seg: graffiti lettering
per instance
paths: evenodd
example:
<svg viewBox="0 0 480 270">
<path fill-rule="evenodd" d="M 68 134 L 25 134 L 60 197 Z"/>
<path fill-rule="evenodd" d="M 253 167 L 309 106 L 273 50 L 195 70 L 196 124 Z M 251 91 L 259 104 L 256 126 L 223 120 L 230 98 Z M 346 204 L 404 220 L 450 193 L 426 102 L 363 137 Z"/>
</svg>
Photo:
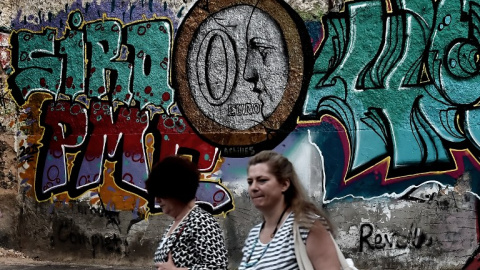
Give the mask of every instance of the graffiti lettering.
<svg viewBox="0 0 480 270">
<path fill-rule="evenodd" d="M 480 47 L 478 37 L 472 30 L 477 28 L 480 6 L 472 1 L 467 5 L 459 1 L 427 1 L 424 6 L 420 7 L 407 0 L 393 1 L 390 8 L 380 2 L 364 1 L 345 2 L 345 12 L 333 13 L 323 17 L 324 38 L 316 53 L 316 62 L 304 106 L 304 115 L 312 117 L 333 116 L 344 126 L 348 142 L 347 151 L 346 178 L 353 177 L 377 164 L 381 160 L 388 160 L 388 178 L 455 168 L 455 161 L 450 152 L 452 145 L 459 145 L 463 149 L 466 145 L 473 152 L 480 153 L 478 121 L 479 110 L 477 105 L 479 97 L 476 86 L 479 76 L 479 67 L 475 62 L 475 56 Z M 335 168 L 326 168 L 326 179 L 335 179 Z M 335 187 L 327 187 L 327 198 L 335 198 Z M 332 148 L 320 149 L 328 155 Z M 371 31 L 371 29 L 391 29 L 387 31 Z M 379 187 L 378 194 L 384 193 Z M 458 91 L 459 84 L 462 90 Z"/>
<path fill-rule="evenodd" d="M 71 198 L 78 197 L 87 191 L 103 184 L 105 176 L 104 165 L 107 160 L 115 164 L 113 175 L 117 186 L 147 199 L 144 183 L 149 171 L 148 160 L 155 162 L 167 156 L 175 154 L 190 155 L 201 171 L 209 172 L 213 170 L 218 159 L 219 153 L 218 149 L 201 140 L 191 129 L 181 116 L 156 115 L 151 122 L 147 110 L 140 110 L 136 107 L 118 106 L 115 111 L 107 101 L 102 101 L 91 99 L 88 110 L 82 103 L 61 100 L 56 102 L 49 100 L 43 102 L 40 123 L 44 128 L 37 166 L 35 191 L 38 200 L 48 200 L 53 193 L 67 192 Z M 199 192 L 197 199 L 213 206 L 213 212 L 220 212 L 232 206 L 231 201 L 231 196 L 221 184 L 215 182 L 215 188 Z M 225 195 L 220 202 L 213 194 L 219 190 Z M 113 220 L 112 225 L 119 225 Z M 149 151 L 147 145 L 152 145 Z M 152 204 L 150 209 L 156 209 Z"/>
<path fill-rule="evenodd" d="M 213 140 L 192 129 L 178 109 L 170 82 L 172 75 L 173 31 L 178 18 L 159 17 L 150 12 L 151 19 L 141 18 L 136 14 L 117 19 L 114 13 L 102 12 L 88 13 L 86 8 L 67 8 L 47 23 L 40 15 L 41 27 L 17 22 L 9 40 L 11 68 L 8 79 L 8 87 L 17 105 L 23 106 L 27 121 L 34 121 L 35 125 L 22 130 L 27 137 L 20 147 L 20 162 L 32 162 L 36 166 L 25 166 L 29 180 L 24 180 L 34 189 L 36 200 L 46 201 L 59 194 L 65 194 L 70 202 L 97 188 L 99 193 L 118 192 L 113 198 L 106 196 L 108 203 L 120 207 L 131 207 L 130 203 L 119 204 L 122 197 L 134 201 L 136 209 L 144 209 L 139 205 L 149 199 L 143 184 L 151 165 L 168 155 L 177 154 L 190 156 L 204 174 L 197 195 L 198 200 L 209 205 L 214 213 L 231 210 L 233 206 L 231 194 L 221 183 L 220 174 L 210 173 L 220 169 L 222 162 L 219 155 L 238 157 L 251 156 L 261 148 L 272 146 L 294 129 L 295 116 L 299 113 L 311 70 L 303 61 L 311 57 L 310 43 L 302 22 L 296 20 L 283 22 L 282 16 L 270 16 L 270 9 L 282 8 L 283 15 L 293 19 L 296 12 L 273 1 L 275 7 L 266 4 L 267 10 L 245 7 L 225 6 L 225 10 L 209 17 L 208 21 L 219 22 L 215 18 L 240 11 L 242 17 L 250 18 L 251 23 L 238 22 L 239 30 L 220 28 L 208 35 L 198 53 L 199 57 L 200 87 L 205 81 L 209 87 L 199 89 L 212 98 L 207 98 L 214 105 L 225 104 L 217 120 L 238 132 L 225 150 L 215 147 L 222 143 L 208 144 Z M 262 36 L 262 23 L 265 19 L 269 24 L 264 28 L 270 35 L 273 43 L 263 64 L 259 55 L 265 48 L 256 40 Z M 254 76 L 258 64 L 262 64 L 261 78 Z M 245 145 L 243 139 L 237 140 L 237 136 L 248 138 L 252 145 Z M 282 102 L 284 96 L 293 102 Z M 229 67 L 225 70 L 221 63 L 227 63 Z M 293 30 L 295 35 L 286 35 Z M 28 111 L 40 107 L 39 111 Z M 246 119 L 257 119 L 246 123 Z"/>
<path fill-rule="evenodd" d="M 225 147 L 222 151 L 230 156 L 251 156 L 255 154 L 255 150 L 254 147 Z"/>
<path fill-rule="evenodd" d="M 35 155 L 38 151 L 38 144 L 34 144 L 32 145 L 27 147 L 21 146 L 19 150 L 20 150 L 19 159 L 22 161 L 28 162 L 32 162 L 33 161 L 34 153 Z"/>
<path fill-rule="evenodd" d="M 432 237 L 423 232 L 420 228 L 413 228 L 413 224 L 412 226 L 406 235 L 398 232 L 388 233 L 374 233 L 374 226 L 371 224 L 360 224 L 360 246 L 359 251 L 362 252 L 367 247 L 372 250 L 377 249 L 404 249 L 408 246 L 414 247 L 418 249 L 424 246 L 431 246 L 433 242 Z"/>
<path fill-rule="evenodd" d="M 32 92 L 39 91 L 47 92 L 55 96 L 62 94 L 69 96 L 73 99 L 80 94 L 85 94 L 89 97 L 101 99 L 105 97 L 111 101 L 119 101 L 128 105 L 138 103 L 141 109 L 150 104 L 162 107 L 165 110 L 173 104 L 173 90 L 170 86 L 168 76 L 169 72 L 167 64 L 170 58 L 170 49 L 172 41 L 172 29 L 171 22 L 166 19 L 158 19 L 145 22 L 138 22 L 129 24 L 124 27 L 118 20 L 111 19 L 89 22 L 83 22 L 83 16 L 78 10 L 70 14 L 64 39 L 56 40 L 56 29 L 45 29 L 39 33 L 34 33 L 24 30 L 12 33 L 11 42 L 13 48 L 11 60 L 15 72 L 8 78 L 15 101 L 20 105 L 24 104 Z"/>
<path fill-rule="evenodd" d="M 110 233 L 103 235 L 98 233 L 89 236 L 79 230 L 81 229 L 76 225 L 74 221 L 70 219 L 71 220 L 64 220 L 59 223 L 56 237 L 52 238 L 51 244 L 55 246 L 55 239 L 58 239 L 59 242 L 65 243 L 67 242 L 74 245 L 85 246 L 85 245 L 90 246 L 92 253 L 92 257 L 95 257 L 95 254 L 100 251 L 105 252 L 121 254 L 125 248 L 126 245 L 128 245 L 126 240 L 122 240 L 118 235 L 114 233 Z"/>
<path fill-rule="evenodd" d="M 169 85 L 171 50 L 173 41 L 172 22 L 167 18 L 155 18 L 151 20 L 133 22 L 123 25 L 121 21 L 104 17 L 100 20 L 85 21 L 81 12 L 77 9 L 68 15 L 67 24 L 63 38 L 56 38 L 57 29 L 45 28 L 40 32 L 25 30 L 14 31 L 10 39 L 12 50 L 11 60 L 14 71 L 8 78 L 11 93 L 18 105 L 25 104 L 33 92 L 44 92 L 54 96 L 53 101 L 45 99 L 42 105 L 39 123 L 44 129 L 38 149 L 22 147 L 21 152 L 24 161 L 34 161 L 33 151 L 38 151 L 35 175 L 35 195 L 41 201 L 48 200 L 52 195 L 65 192 L 72 198 L 77 198 L 87 191 L 102 185 L 105 180 L 105 166 L 107 161 L 114 165 L 112 176 L 116 185 L 121 189 L 148 199 L 144 185 L 151 164 L 168 155 L 181 154 L 191 155 L 201 171 L 207 172 L 214 169 L 219 157 L 219 151 L 202 140 L 190 129 L 183 118 L 166 114 L 173 106 L 173 90 Z M 215 211 L 222 211 L 232 206 L 230 193 L 218 182 L 215 188 L 197 197 L 213 206 Z M 220 203 L 213 200 L 216 190 L 227 194 Z"/>
<path fill-rule="evenodd" d="M 228 116 L 251 115 L 254 114 L 259 114 L 261 110 L 261 104 L 259 103 L 245 103 L 243 104 L 229 104 L 228 107 Z"/>
</svg>

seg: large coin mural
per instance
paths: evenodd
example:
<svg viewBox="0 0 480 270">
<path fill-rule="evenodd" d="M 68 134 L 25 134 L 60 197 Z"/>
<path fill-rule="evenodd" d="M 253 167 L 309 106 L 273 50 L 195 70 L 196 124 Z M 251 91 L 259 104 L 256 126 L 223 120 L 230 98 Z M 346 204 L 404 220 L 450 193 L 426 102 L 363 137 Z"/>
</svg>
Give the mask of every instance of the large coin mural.
<svg viewBox="0 0 480 270">
<path fill-rule="evenodd" d="M 173 81 L 179 103 L 184 115 L 197 132 L 205 139 L 222 149 L 225 156 L 249 156 L 264 148 L 275 146 L 294 128 L 302 105 L 311 70 L 312 50 L 306 29 L 298 15 L 285 3 L 273 0 L 261 1 L 217 1 L 198 1 L 186 16 L 177 33 L 174 48 Z"/>
</svg>

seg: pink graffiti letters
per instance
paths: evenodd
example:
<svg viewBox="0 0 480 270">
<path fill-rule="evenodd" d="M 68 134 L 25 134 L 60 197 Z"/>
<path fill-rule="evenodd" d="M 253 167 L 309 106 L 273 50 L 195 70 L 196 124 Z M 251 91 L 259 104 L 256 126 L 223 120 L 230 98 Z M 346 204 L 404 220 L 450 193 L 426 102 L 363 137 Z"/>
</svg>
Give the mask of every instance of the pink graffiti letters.
<svg viewBox="0 0 480 270">
<path fill-rule="evenodd" d="M 111 174 L 116 185 L 120 188 L 147 199 L 144 183 L 149 171 L 149 164 L 170 155 L 179 154 L 190 156 L 202 172 L 208 173 L 214 170 L 219 158 L 219 151 L 196 135 L 182 116 L 157 114 L 151 119 L 148 110 L 141 110 L 136 107 L 118 106 L 114 108 L 106 101 L 93 99 L 88 102 L 88 109 L 84 104 L 63 100 L 55 102 L 50 100 L 44 102 L 41 109 L 40 124 L 45 130 L 38 148 L 38 157 L 35 181 L 35 193 L 38 200 L 49 200 L 52 195 L 67 192 L 71 198 L 79 197 L 87 191 L 102 186 L 105 182 L 104 168 L 107 160 L 116 166 Z M 202 182 L 197 195 L 197 200 L 210 207 L 212 212 L 220 213 L 233 207 L 231 194 L 218 182 L 210 181 Z M 147 153 L 147 144 L 153 146 L 152 153 Z M 154 205 L 149 205 L 152 212 L 158 211 Z M 153 135 L 153 141 L 146 140 L 148 134 Z"/>
</svg>

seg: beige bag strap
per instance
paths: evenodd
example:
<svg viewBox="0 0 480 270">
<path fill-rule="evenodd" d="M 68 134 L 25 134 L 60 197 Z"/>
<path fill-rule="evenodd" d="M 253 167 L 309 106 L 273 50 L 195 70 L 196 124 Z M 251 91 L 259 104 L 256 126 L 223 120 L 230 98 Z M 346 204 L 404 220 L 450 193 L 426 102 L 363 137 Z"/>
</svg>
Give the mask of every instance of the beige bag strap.
<svg viewBox="0 0 480 270">
<path fill-rule="evenodd" d="M 298 265 L 300 270 L 314 270 L 313 266 L 309 258 L 307 253 L 305 244 L 303 242 L 300 232 L 298 224 L 294 222 L 294 235 L 295 257 L 296 255 Z"/>
<path fill-rule="evenodd" d="M 294 222 L 294 235 L 295 257 L 296 255 L 298 265 L 300 270 L 315 270 L 308 256 L 305 245 L 302 240 L 298 224 Z M 340 263 L 343 270 L 349 270 L 351 269 L 344 256 L 337 244 L 332 235 L 330 234 L 332 240 L 336 249 L 338 259 Z"/>
</svg>

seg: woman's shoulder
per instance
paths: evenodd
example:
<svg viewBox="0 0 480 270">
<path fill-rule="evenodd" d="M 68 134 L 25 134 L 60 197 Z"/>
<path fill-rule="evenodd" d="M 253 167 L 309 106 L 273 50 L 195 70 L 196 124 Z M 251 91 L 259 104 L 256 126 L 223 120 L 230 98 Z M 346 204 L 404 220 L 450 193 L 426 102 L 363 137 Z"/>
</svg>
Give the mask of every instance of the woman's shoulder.
<svg viewBox="0 0 480 270">
<path fill-rule="evenodd" d="M 324 216 L 314 213 L 306 213 L 304 217 L 301 222 L 302 224 L 307 225 L 308 225 L 307 227 L 311 226 L 312 225 L 316 222 L 318 221 L 321 224 L 328 229 L 329 229 L 328 221 L 327 220 Z"/>
<path fill-rule="evenodd" d="M 319 226 L 324 228 L 328 231 L 332 230 L 331 229 L 328 222 L 326 218 L 318 214 L 314 213 L 307 213 L 301 221 L 299 222 L 298 226 L 303 239 L 305 240 L 309 233 L 313 226 L 314 227 Z"/>
<path fill-rule="evenodd" d="M 323 216 L 316 214 L 314 214 L 312 219 L 314 223 L 314 225 L 320 226 L 324 228 L 331 233 L 332 229 L 329 224 L 328 220 Z"/>
<path fill-rule="evenodd" d="M 209 217 L 213 218 L 213 215 L 209 212 L 203 208 L 201 204 L 196 204 L 194 208 L 193 210 L 192 208 L 192 213 L 194 213 L 196 215 L 202 216 Z"/>
<path fill-rule="evenodd" d="M 200 207 L 201 206 L 196 205 L 192 210 L 190 213 L 190 219 L 194 221 L 196 223 L 218 223 L 218 222 L 214 217 L 212 214 Z"/>
</svg>

